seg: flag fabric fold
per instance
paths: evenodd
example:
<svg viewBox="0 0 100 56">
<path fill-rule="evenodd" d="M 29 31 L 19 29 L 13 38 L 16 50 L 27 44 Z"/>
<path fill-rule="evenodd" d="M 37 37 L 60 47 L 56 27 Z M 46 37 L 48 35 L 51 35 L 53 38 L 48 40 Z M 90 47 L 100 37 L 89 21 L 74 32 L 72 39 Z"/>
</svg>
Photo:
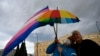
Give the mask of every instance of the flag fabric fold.
<svg viewBox="0 0 100 56">
<path fill-rule="evenodd" d="M 45 11 L 49 10 L 48 7 L 49 6 L 46 7 L 42 9 L 38 12 L 35 14 L 30 18 L 29 19 L 22 28 L 22 29 L 18 31 L 6 45 L 3 52 L 2 56 L 5 56 L 13 49 L 18 45 L 20 44 L 18 43 L 20 43 L 28 37 L 28 36 L 32 31 L 33 30 L 37 28 L 37 26 L 38 28 L 40 23 L 35 20 L 31 20 L 31 19 L 35 19 L 33 18 L 39 14 L 43 13 Z"/>
</svg>

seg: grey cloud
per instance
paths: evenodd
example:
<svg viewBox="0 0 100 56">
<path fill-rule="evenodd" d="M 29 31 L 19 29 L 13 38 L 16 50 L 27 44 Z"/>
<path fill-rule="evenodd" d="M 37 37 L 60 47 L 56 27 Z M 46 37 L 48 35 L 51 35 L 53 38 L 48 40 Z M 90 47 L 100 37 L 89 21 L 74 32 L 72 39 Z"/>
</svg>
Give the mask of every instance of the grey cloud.
<svg viewBox="0 0 100 56">
<path fill-rule="evenodd" d="M 78 17 L 91 17 L 89 16 L 93 17 L 99 14 L 97 14 L 99 11 L 100 6 L 99 5 L 100 1 L 98 0 L 94 1 L 96 0 L 90 0 L 86 1 L 88 0 L 84 0 L 79 4 L 78 4 L 74 10 L 74 12 L 78 15 L 80 16 Z"/>
<path fill-rule="evenodd" d="M 55 35 L 54 34 L 53 27 L 48 25 L 38 28 L 29 35 L 27 39 L 28 41 L 37 42 L 37 38 L 38 36 L 38 40 L 39 42 L 43 41 L 47 41 L 53 39 Z"/>
<path fill-rule="evenodd" d="M 58 36 L 62 36 L 66 34 L 70 34 L 72 31 L 77 29 L 78 30 L 82 32 L 82 34 L 86 34 L 91 33 L 98 32 L 98 31 L 95 24 L 96 21 L 100 21 L 100 13 L 99 9 L 100 7 L 99 5 L 100 1 L 98 0 L 63 0 L 65 1 L 61 0 L 36 0 L 32 1 L 34 0 L 8 0 L 10 1 L 6 0 L 5 1 L 3 0 L 2 1 L 1 3 L 0 1 L 0 17 L 1 15 L 0 20 L 0 29 L 3 29 L 1 30 L 0 31 L 3 31 L 7 33 L 10 33 L 10 35 L 14 35 L 24 24 L 25 21 L 29 18 L 36 12 L 42 8 L 43 8 L 48 5 L 50 9 L 56 9 L 58 6 L 58 9 L 62 9 L 67 10 L 71 12 L 77 16 L 78 16 L 81 21 L 79 23 L 71 24 L 62 25 L 58 25 L 59 29 L 58 27 Z M 53 39 L 54 35 L 54 33 L 52 29 L 48 27 L 44 28 L 46 27 L 38 29 L 37 29 L 39 36 L 39 41 L 43 41 L 42 40 L 44 41 L 46 39 L 48 40 Z M 37 37 L 33 35 L 35 34 L 31 33 L 27 39 L 29 41 L 37 42 L 36 41 L 34 38 Z M 8 4 L 7 6 L 9 7 L 4 7 L 2 4 L 2 2 L 4 2 Z M 44 29 L 49 29 L 50 30 L 46 30 L 44 32 Z M 4 9 L 5 8 L 7 9 Z"/>
</svg>

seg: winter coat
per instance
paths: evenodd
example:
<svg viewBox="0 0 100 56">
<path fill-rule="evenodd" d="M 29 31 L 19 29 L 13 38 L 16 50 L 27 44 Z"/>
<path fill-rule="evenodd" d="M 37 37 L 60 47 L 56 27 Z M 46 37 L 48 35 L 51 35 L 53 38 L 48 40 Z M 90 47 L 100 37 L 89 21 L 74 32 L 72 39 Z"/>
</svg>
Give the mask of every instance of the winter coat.
<svg viewBox="0 0 100 56">
<path fill-rule="evenodd" d="M 53 53 L 52 54 L 52 56 L 59 56 L 61 55 L 59 53 L 57 48 L 59 45 L 62 49 L 62 54 L 61 52 L 62 55 L 60 56 L 73 56 L 77 54 L 76 53 L 75 50 L 69 47 L 70 46 L 65 46 L 62 44 L 56 45 L 58 44 L 53 43 L 51 44 L 47 47 L 46 53 L 49 54 Z"/>
<path fill-rule="evenodd" d="M 100 56 L 100 46 L 98 44 L 91 40 L 87 39 L 83 40 L 80 44 L 75 43 L 77 44 L 72 45 L 72 48 L 76 50 L 78 56 Z"/>
</svg>

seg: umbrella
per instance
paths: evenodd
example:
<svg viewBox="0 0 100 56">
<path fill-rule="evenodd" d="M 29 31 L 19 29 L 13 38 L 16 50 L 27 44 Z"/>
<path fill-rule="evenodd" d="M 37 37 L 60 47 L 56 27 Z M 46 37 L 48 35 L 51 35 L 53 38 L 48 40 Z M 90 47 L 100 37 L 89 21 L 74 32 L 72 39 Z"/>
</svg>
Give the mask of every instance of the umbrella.
<svg viewBox="0 0 100 56">
<path fill-rule="evenodd" d="M 56 10 L 48 10 L 48 11 L 43 12 L 44 14 L 42 14 L 35 20 L 38 21 L 40 25 L 42 26 L 42 25 L 45 25 L 48 24 L 50 25 L 53 26 L 54 29 L 54 31 L 57 38 L 57 23 L 75 23 L 81 21 L 78 19 L 79 18 L 72 14 L 73 14 L 67 11 L 64 10 L 58 10 L 58 8 Z M 54 26 L 54 23 L 56 23 L 56 27 Z M 56 28 L 56 29 L 55 29 Z"/>
<path fill-rule="evenodd" d="M 12 38 L 6 45 L 4 49 L 3 54 L 2 56 L 6 56 L 12 49 L 18 45 L 20 44 L 18 43 L 20 43 L 27 38 L 30 33 L 34 30 L 39 27 L 44 26 L 48 24 L 52 26 L 54 26 L 54 22 L 55 23 L 72 23 L 79 22 L 79 21 L 78 17 L 75 16 L 69 12 L 68 11 L 60 10 L 56 9 L 58 10 L 50 10 L 49 11 L 48 6 L 44 8 L 35 14 L 37 16 L 32 15 L 34 16 L 32 17 L 26 22 L 24 23 L 26 24 L 22 27 L 23 28 L 19 30 Z M 58 31 L 55 31 L 55 26 L 54 29 L 56 35 L 57 37 L 57 33 L 56 32 Z M 57 24 L 56 25 L 57 27 Z"/>
</svg>

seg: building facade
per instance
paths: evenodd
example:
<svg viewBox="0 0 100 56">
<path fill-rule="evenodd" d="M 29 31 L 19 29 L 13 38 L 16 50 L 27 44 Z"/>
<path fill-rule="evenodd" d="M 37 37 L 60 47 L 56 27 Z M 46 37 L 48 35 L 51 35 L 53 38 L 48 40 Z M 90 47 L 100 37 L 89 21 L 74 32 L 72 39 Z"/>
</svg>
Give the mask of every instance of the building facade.
<svg viewBox="0 0 100 56">
<path fill-rule="evenodd" d="M 35 44 L 34 50 L 35 49 L 34 53 L 35 51 L 34 56 L 51 56 L 53 54 L 46 54 L 46 48 L 47 48 L 49 44 L 50 44 L 55 40 L 52 40 L 48 41 L 39 43 L 35 43 Z M 94 41 L 99 45 L 100 45 L 100 35 L 98 34 L 91 34 L 83 36 L 83 39 L 90 39 Z M 65 35 L 64 37 L 63 35 L 60 39 L 59 37 L 59 40 L 62 44 L 63 42 L 69 35 Z"/>
</svg>

